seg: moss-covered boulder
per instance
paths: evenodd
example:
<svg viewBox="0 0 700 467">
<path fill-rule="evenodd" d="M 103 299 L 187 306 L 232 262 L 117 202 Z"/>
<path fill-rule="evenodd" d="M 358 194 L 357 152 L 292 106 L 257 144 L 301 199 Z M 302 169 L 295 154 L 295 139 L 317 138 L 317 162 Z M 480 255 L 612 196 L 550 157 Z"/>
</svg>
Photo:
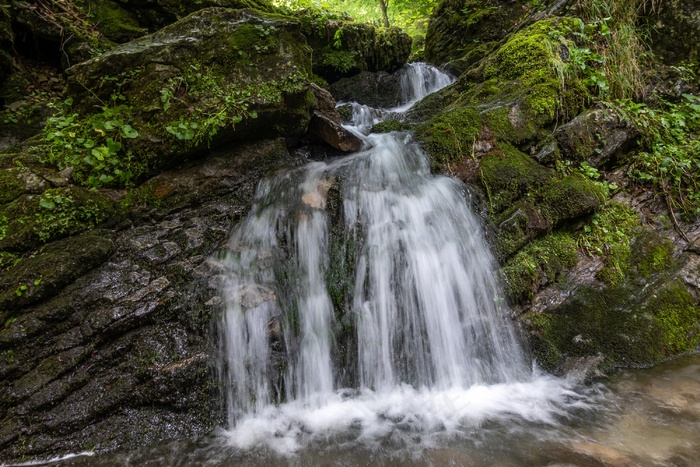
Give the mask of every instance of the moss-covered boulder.
<svg viewBox="0 0 700 467">
<path fill-rule="evenodd" d="M 601 167 L 615 162 L 616 157 L 627 152 L 635 146 L 639 133 L 634 126 L 621 119 L 617 113 L 609 109 L 593 109 L 579 115 L 571 121 L 559 127 L 553 134 L 561 158 L 580 164 L 586 162 L 592 167 Z M 551 163 L 557 158 L 552 158 L 545 154 L 553 149 L 547 145 L 543 145 L 542 154 L 537 155 L 537 159 Z"/>
<path fill-rule="evenodd" d="M 349 77 L 364 71 L 376 72 L 381 71 L 392 73 L 406 63 L 411 51 L 411 37 L 397 28 L 381 29 L 369 24 L 356 22 L 320 11 L 310 9 L 294 12 L 301 24 L 302 31 L 313 51 L 313 72 L 331 83 L 345 77 Z"/>
<path fill-rule="evenodd" d="M 110 40 L 116 43 L 124 43 L 147 34 L 148 30 L 140 25 L 136 17 L 123 7 L 128 7 L 135 8 L 139 5 L 147 5 L 151 2 L 132 2 L 123 6 L 115 1 L 109 0 L 87 0 L 85 7 L 90 12 L 90 18 L 94 23 L 96 28 L 103 35 Z"/>
<path fill-rule="evenodd" d="M 529 11 L 522 3 L 502 0 L 489 0 L 485 1 L 471 0 L 442 0 L 430 20 L 426 36 L 425 53 L 425 60 L 442 67 L 453 61 L 452 69 L 458 73 L 463 71 L 486 55 L 496 43 L 505 37 L 511 28 L 521 20 Z"/>
<path fill-rule="evenodd" d="M 72 167 L 74 181 L 92 186 L 127 185 L 156 171 L 231 140 L 248 140 L 278 136 L 294 138 L 305 133 L 315 100 L 306 85 L 311 66 L 311 52 L 299 30 L 299 25 L 288 18 L 249 10 L 210 8 L 193 14 L 155 33 L 117 47 L 96 58 L 72 67 L 68 72 L 68 99 L 57 116 L 48 122 L 42 143 L 33 150 L 45 160 L 61 169 Z"/>
<path fill-rule="evenodd" d="M 124 13 L 136 19 L 140 27 L 145 28 L 151 32 L 155 31 L 201 9 L 212 7 L 221 7 L 235 9 L 253 9 L 267 13 L 274 13 L 278 10 L 267 0 L 199 0 L 195 1 L 167 0 L 143 1 L 137 2 L 126 0 L 91 0 L 91 3 L 99 4 L 101 8 L 105 8 L 107 14 L 115 9 L 115 5 L 123 11 L 110 15 L 112 20 L 116 20 L 124 24 Z"/>
<path fill-rule="evenodd" d="M 580 286 L 561 304 L 542 313 L 532 312 L 522 317 L 532 336 L 533 350 L 538 360 L 545 368 L 552 370 L 563 364 L 566 358 L 586 356 L 604 355 L 604 368 L 650 366 L 671 357 L 696 350 L 700 344 L 700 306 L 696 290 L 674 277 L 683 267 L 676 262 L 657 266 L 657 272 L 660 268 L 664 274 L 657 273 L 649 280 L 641 280 L 632 269 L 622 282 L 602 287 L 590 286 Z M 633 243 L 638 249 L 629 264 L 632 268 L 646 267 L 645 263 L 654 260 L 648 255 L 659 254 Z M 680 262 L 686 262 L 690 260 L 686 255 Z"/>
<path fill-rule="evenodd" d="M 103 194 L 77 187 L 47 189 L 40 195 L 28 194 L 22 195 L 10 203 L 0 207 L 0 242 L 0 251 L 23 252 L 37 247 L 42 243 L 82 232 L 94 228 L 115 213 L 114 201 Z M 15 187 L 15 194 L 24 191 L 21 185 Z"/>
</svg>

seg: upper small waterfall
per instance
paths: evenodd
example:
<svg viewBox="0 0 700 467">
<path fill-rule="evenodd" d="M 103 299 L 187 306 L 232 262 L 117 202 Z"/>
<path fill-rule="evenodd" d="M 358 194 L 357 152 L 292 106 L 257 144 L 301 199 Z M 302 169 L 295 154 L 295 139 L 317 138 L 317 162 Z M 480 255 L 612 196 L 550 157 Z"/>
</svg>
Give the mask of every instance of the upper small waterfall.
<svg viewBox="0 0 700 467">
<path fill-rule="evenodd" d="M 371 149 L 330 162 L 315 162 L 261 181 L 250 213 L 236 228 L 218 259 L 222 267 L 222 295 L 225 306 L 220 326 L 222 353 L 220 373 L 226 392 L 232 441 L 243 447 L 261 443 L 279 444 L 282 451 L 321 430 L 346 430 L 358 423 L 367 437 L 388 412 L 399 411 L 398 420 L 414 419 L 408 426 L 456 426 L 486 410 L 478 404 L 495 398 L 490 415 L 527 412 L 529 417 L 547 419 L 564 387 L 544 393 L 537 389 L 549 380 L 535 379 L 504 304 L 494 272 L 496 267 L 482 233 L 480 222 L 468 208 L 468 192 L 459 181 L 430 174 L 427 158 L 406 132 L 366 136 Z M 401 81 L 405 100 L 410 103 L 452 82 L 448 76 L 424 64 L 414 64 L 405 70 Z M 382 112 L 356 105 L 353 128 L 361 130 Z M 435 407 L 436 395 L 447 399 L 449 404 Z M 533 401 L 541 405 L 536 415 L 531 415 Z M 406 105 L 389 111 L 402 113 Z"/>
</svg>

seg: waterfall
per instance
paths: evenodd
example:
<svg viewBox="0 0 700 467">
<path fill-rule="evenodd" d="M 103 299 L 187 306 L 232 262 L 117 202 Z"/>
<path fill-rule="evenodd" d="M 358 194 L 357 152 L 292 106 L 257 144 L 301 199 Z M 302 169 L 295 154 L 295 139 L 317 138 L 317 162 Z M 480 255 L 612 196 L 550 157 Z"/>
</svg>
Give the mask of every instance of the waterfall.
<svg viewBox="0 0 700 467">
<path fill-rule="evenodd" d="M 494 275 L 496 267 L 482 233 L 479 220 L 469 211 L 467 190 L 459 181 L 429 174 L 429 160 L 406 132 L 366 136 L 371 149 L 327 163 L 317 162 L 261 181 L 250 214 L 237 226 L 219 259 L 222 269 L 222 292 L 225 308 L 220 326 L 222 359 L 219 371 L 226 391 L 230 442 L 241 447 L 268 445 L 280 451 L 292 451 L 308 440 L 351 432 L 366 443 L 380 438 L 400 426 L 426 433 L 459 427 L 468 422 L 517 414 L 527 419 L 548 422 L 560 409 L 557 401 L 576 396 L 553 378 L 534 375 L 501 299 L 502 295 Z M 405 70 L 402 80 L 403 95 L 408 105 L 450 83 L 450 78 L 431 67 L 418 63 Z M 355 105 L 354 129 L 360 129 L 382 112 Z M 389 112 L 404 112 L 406 105 Z"/>
</svg>

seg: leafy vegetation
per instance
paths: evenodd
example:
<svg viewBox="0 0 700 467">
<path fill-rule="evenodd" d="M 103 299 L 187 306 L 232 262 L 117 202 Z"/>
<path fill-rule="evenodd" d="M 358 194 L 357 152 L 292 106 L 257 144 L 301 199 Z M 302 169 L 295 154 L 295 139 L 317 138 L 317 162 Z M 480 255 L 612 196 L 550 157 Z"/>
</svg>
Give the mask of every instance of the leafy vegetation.
<svg viewBox="0 0 700 467">
<path fill-rule="evenodd" d="M 661 105 L 655 109 L 641 103 L 635 103 L 630 100 L 617 101 L 613 106 L 622 116 L 635 124 L 642 134 L 643 149 L 631 163 L 630 174 L 639 182 L 653 187 L 665 197 L 671 211 L 679 210 L 686 219 L 697 218 L 700 214 L 700 142 L 700 98 L 690 94 L 684 94 L 680 102 L 676 103 L 661 100 Z"/>
<path fill-rule="evenodd" d="M 378 27 L 396 26 L 402 29 L 414 39 L 414 53 L 419 52 L 422 48 L 429 18 L 435 8 L 439 4 L 439 0 L 420 0 L 416 1 L 402 0 L 332 0 L 328 1 L 298 0 L 274 0 L 275 5 L 294 11 L 309 10 L 321 11 L 331 19 L 347 19 L 349 15 L 353 20 L 372 24 Z M 383 18 L 382 1 L 386 7 L 386 22 Z"/>
<path fill-rule="evenodd" d="M 130 106 L 119 103 L 122 96 L 116 95 L 110 105 L 103 106 L 101 112 L 85 117 L 72 110 L 73 99 L 69 98 L 62 102 L 53 105 L 57 110 L 56 114 L 48 118 L 43 134 L 44 145 L 35 148 L 41 160 L 56 166 L 61 170 L 70 167 L 74 169 L 74 178 L 79 182 L 84 183 L 93 188 L 97 188 L 117 182 L 125 186 L 131 185 L 139 170 L 133 164 L 133 154 L 124 148 L 124 140 L 137 138 L 140 134 L 131 124 L 134 117 Z"/>
</svg>

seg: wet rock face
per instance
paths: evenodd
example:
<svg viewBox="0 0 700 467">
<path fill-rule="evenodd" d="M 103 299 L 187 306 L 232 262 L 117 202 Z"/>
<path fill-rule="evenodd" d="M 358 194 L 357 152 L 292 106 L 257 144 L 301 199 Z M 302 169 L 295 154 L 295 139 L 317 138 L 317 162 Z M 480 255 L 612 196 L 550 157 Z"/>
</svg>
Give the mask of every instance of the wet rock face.
<svg viewBox="0 0 700 467">
<path fill-rule="evenodd" d="M 384 72 L 373 73 L 369 72 L 363 72 L 352 77 L 342 79 L 329 86 L 330 91 L 336 100 L 348 102 L 354 101 L 360 104 L 366 105 L 377 108 L 390 108 L 399 105 L 401 101 L 400 80 L 396 74 L 391 74 Z"/>
<path fill-rule="evenodd" d="M 3 292 L 11 287 L 10 294 L 3 293 L 2 322 L 6 324 L 0 334 L 0 397 L 3 403 L 0 413 L 0 455 L 4 460 L 96 449 L 101 450 L 138 446 L 164 439 L 205 434 L 219 421 L 216 389 L 212 372 L 216 343 L 211 341 L 209 326 L 219 306 L 215 264 L 208 259 L 226 238 L 231 227 L 249 208 L 257 180 L 268 170 L 300 163 L 289 155 L 281 139 L 250 144 L 209 156 L 199 165 L 159 175 L 121 201 L 127 213 L 117 230 L 95 230 L 48 244 L 36 257 L 28 258 L 0 274 Z M 17 295 L 13 283 L 29 285 Z"/>
</svg>

